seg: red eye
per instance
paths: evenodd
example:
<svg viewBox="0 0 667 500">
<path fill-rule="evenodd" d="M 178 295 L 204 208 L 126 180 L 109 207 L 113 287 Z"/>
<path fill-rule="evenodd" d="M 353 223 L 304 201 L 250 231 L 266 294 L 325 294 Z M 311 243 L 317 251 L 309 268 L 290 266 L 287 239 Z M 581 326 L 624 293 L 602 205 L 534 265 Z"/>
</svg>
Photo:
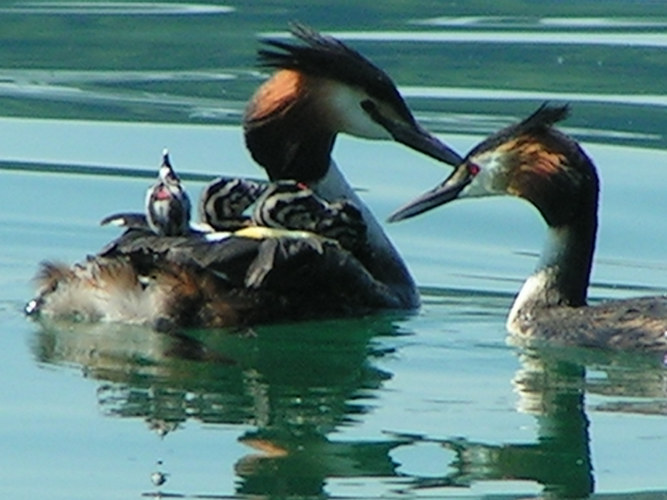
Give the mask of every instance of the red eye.
<svg viewBox="0 0 667 500">
<path fill-rule="evenodd" d="M 468 163 L 468 171 L 470 175 L 474 177 L 475 176 L 481 171 L 481 169 L 478 165 L 474 163 L 470 163 L 469 165 Z"/>
</svg>

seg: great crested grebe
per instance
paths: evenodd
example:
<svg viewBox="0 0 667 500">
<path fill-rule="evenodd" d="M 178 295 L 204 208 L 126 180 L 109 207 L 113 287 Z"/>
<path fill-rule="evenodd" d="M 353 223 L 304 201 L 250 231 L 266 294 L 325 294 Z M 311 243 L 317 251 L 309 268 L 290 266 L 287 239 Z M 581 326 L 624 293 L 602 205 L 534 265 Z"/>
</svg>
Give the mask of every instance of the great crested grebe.
<svg viewBox="0 0 667 500">
<path fill-rule="evenodd" d="M 235 232 L 215 232 L 193 229 L 189 224 L 189 200 L 165 153 L 157 182 L 146 193 L 145 214 L 116 213 L 102 221 L 126 227 L 125 233 L 104 247 L 98 254 L 72 266 L 50 262 L 43 263 L 37 277 L 38 295 L 25 306 L 25 312 L 32 316 L 90 321 L 115 321 L 146 324 L 162 330 L 185 326 L 237 326 L 269 321 L 310 318 L 357 313 L 378 308 L 401 307 L 400 302 L 388 287 L 374 278 L 352 253 L 360 251 L 365 243 L 365 228 L 359 211 L 350 201 L 326 202 L 304 186 L 293 181 L 282 181 L 262 187 L 263 195 L 257 200 L 252 219 Z M 257 184 L 252 182 L 232 183 L 236 189 L 226 189 L 229 183 L 216 181 L 203 194 L 202 206 L 216 207 L 215 218 L 221 227 L 237 226 L 243 205 L 237 198 L 251 199 L 257 195 Z M 216 196 L 215 204 L 207 204 L 208 195 Z M 221 214 L 227 214 L 232 220 L 230 225 Z"/>
<path fill-rule="evenodd" d="M 667 296 L 662 296 L 610 301 L 587 307 L 587 295 L 596 237 L 599 182 L 595 166 L 576 141 L 555 129 L 552 125 L 568 116 L 568 108 L 543 105 L 529 117 L 494 134 L 471 150 L 463 161 L 443 183 L 399 209 L 390 218 L 391 222 L 406 219 L 458 198 L 511 195 L 526 199 L 538 209 L 548 226 L 548 235 L 536 270 L 525 282 L 512 307 L 507 320 L 507 329 L 517 339 L 530 342 L 546 341 L 574 345 L 617 349 L 667 352 Z"/>
<path fill-rule="evenodd" d="M 264 41 L 267 47 L 259 51 L 261 66 L 278 69 L 257 91 L 248 104 L 244 119 L 245 140 L 252 157 L 266 170 L 271 180 L 289 179 L 304 183 L 320 197 L 329 202 L 344 199 L 351 201 L 360 210 L 367 229 L 367 251 L 363 263 L 374 277 L 388 286 L 399 298 L 403 308 L 418 307 L 419 297 L 416 286 L 402 259 L 367 206 L 357 196 L 330 156 L 338 132 L 373 139 L 394 140 L 443 162 L 454 165 L 460 163 L 461 157 L 425 130 L 418 124 L 389 76 L 361 55 L 336 39 L 324 36 L 301 25 L 294 25 L 291 33 L 302 42 L 296 44 L 275 40 Z"/>
<path fill-rule="evenodd" d="M 182 236 L 207 232 L 225 232 L 234 231 L 252 225 L 252 217 L 244 212 L 255 203 L 266 188 L 266 184 L 247 179 L 230 177 L 219 177 L 206 184 L 201 194 L 198 209 L 199 221 L 192 226 L 190 222 L 191 210 L 191 202 L 170 161 L 168 150 L 164 149 L 162 159 L 162 163 L 159 169 L 157 182 L 147 190 L 144 207 L 144 213 L 125 212 L 115 213 L 102 219 L 100 225 L 114 225 L 127 228 L 149 230 L 160 236 Z"/>
<path fill-rule="evenodd" d="M 293 45 L 279 41 L 266 41 L 272 49 L 259 51 L 264 65 L 279 70 L 261 86 L 249 103 L 244 119 L 245 142 L 254 159 L 264 167 L 272 181 L 289 180 L 308 186 L 310 195 L 292 191 L 289 210 L 280 214 L 281 202 L 267 219 L 259 208 L 255 213 L 266 221 L 280 219 L 291 225 L 302 203 L 317 201 L 323 207 L 315 229 L 323 234 L 262 227 L 247 227 L 225 235 L 189 231 L 185 236 L 166 236 L 128 223 L 129 230 L 97 255 L 71 268 L 46 262 L 38 276 L 39 295 L 26 306 L 28 314 L 139 322 L 164 326 L 223 326 L 361 313 L 380 308 L 414 308 L 420 303 L 416 286 L 402 260 L 367 207 L 363 205 L 329 156 L 338 132 L 376 139 L 393 139 L 441 161 L 456 165 L 462 158 L 418 125 L 389 77 L 356 52 L 337 41 L 299 26 L 292 31 L 304 44 Z M 273 198 L 263 197 L 267 207 Z M 134 216 L 118 221 L 136 221 Z"/>
</svg>

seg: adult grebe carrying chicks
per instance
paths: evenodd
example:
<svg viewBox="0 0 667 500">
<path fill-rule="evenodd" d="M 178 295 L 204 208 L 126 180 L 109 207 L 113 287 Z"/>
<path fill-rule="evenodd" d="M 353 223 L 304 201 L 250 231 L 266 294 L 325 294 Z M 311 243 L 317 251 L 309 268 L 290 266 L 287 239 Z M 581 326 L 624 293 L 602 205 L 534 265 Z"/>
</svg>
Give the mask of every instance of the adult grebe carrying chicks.
<svg viewBox="0 0 667 500">
<path fill-rule="evenodd" d="M 269 40 L 259 54 L 262 65 L 278 70 L 257 91 L 251 99 L 244 118 L 245 141 L 252 156 L 279 186 L 263 194 L 250 221 L 233 202 L 221 204 L 240 215 L 230 233 L 222 235 L 193 230 L 189 223 L 190 203 L 185 195 L 176 195 L 181 183 L 171 168 L 161 167 L 157 187 L 147 194 L 146 214 L 110 217 L 130 229 L 98 254 L 72 267 L 46 262 L 38 276 L 39 294 L 25 307 L 28 314 L 93 320 L 126 321 L 156 326 L 232 326 L 274 321 L 357 314 L 384 308 L 416 308 L 420 297 L 407 267 L 373 215 L 349 185 L 330 156 L 338 132 L 374 139 L 394 140 L 445 163 L 458 164 L 461 157 L 419 126 L 389 77 L 361 55 L 334 38 L 325 37 L 300 25 L 291 31 L 302 43 Z M 200 211 L 214 211 L 209 226 L 226 216 L 217 213 L 216 194 L 237 192 L 235 185 L 222 183 L 206 190 Z M 250 197 L 262 194 L 259 188 Z"/>
</svg>

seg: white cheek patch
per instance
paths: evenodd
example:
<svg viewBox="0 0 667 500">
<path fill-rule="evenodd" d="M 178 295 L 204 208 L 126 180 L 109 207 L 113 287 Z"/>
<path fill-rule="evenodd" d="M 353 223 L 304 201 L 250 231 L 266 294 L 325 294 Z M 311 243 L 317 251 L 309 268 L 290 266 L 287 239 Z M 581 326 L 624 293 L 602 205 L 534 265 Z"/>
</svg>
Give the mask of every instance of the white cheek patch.
<svg viewBox="0 0 667 500">
<path fill-rule="evenodd" d="M 359 89 L 335 82 L 331 82 L 326 91 L 329 106 L 333 115 L 341 132 L 360 137 L 372 139 L 391 139 L 391 135 L 380 125 L 371 119 L 369 115 L 362 109 L 361 104 L 363 101 L 369 99 L 367 95 Z"/>
<path fill-rule="evenodd" d="M 481 197 L 495 195 L 503 195 L 507 193 L 504 187 L 505 182 L 499 182 L 501 177 L 506 175 L 505 168 L 501 159 L 501 155 L 495 152 L 492 152 L 474 159 L 474 163 L 481 169 L 468 186 L 463 189 L 458 197 Z"/>
<path fill-rule="evenodd" d="M 487 185 L 489 184 L 488 179 L 484 178 L 486 174 L 482 170 L 475 178 L 472 182 L 461 191 L 460 197 L 481 197 L 488 196 L 493 193 L 488 191 Z"/>
</svg>

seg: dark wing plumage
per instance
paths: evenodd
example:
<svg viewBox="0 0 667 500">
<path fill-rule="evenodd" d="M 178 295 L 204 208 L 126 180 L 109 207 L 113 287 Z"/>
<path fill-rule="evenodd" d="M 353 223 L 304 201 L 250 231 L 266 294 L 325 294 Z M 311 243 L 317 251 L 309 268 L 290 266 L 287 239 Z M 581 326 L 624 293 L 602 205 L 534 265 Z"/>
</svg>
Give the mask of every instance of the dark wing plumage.
<svg viewBox="0 0 667 500">
<path fill-rule="evenodd" d="M 45 264 L 37 278 L 40 293 L 26 305 L 26 313 L 36 317 L 71 318 L 96 321 L 103 320 L 138 322 L 159 328 L 239 326 L 266 322 L 307 319 L 358 314 L 381 308 L 401 307 L 400 298 L 384 284 L 375 279 L 358 259 L 334 242 L 315 236 L 290 235 L 261 238 L 232 235 L 213 242 L 204 234 L 165 238 L 147 230 L 129 229 L 100 253 L 72 266 Z"/>
</svg>

